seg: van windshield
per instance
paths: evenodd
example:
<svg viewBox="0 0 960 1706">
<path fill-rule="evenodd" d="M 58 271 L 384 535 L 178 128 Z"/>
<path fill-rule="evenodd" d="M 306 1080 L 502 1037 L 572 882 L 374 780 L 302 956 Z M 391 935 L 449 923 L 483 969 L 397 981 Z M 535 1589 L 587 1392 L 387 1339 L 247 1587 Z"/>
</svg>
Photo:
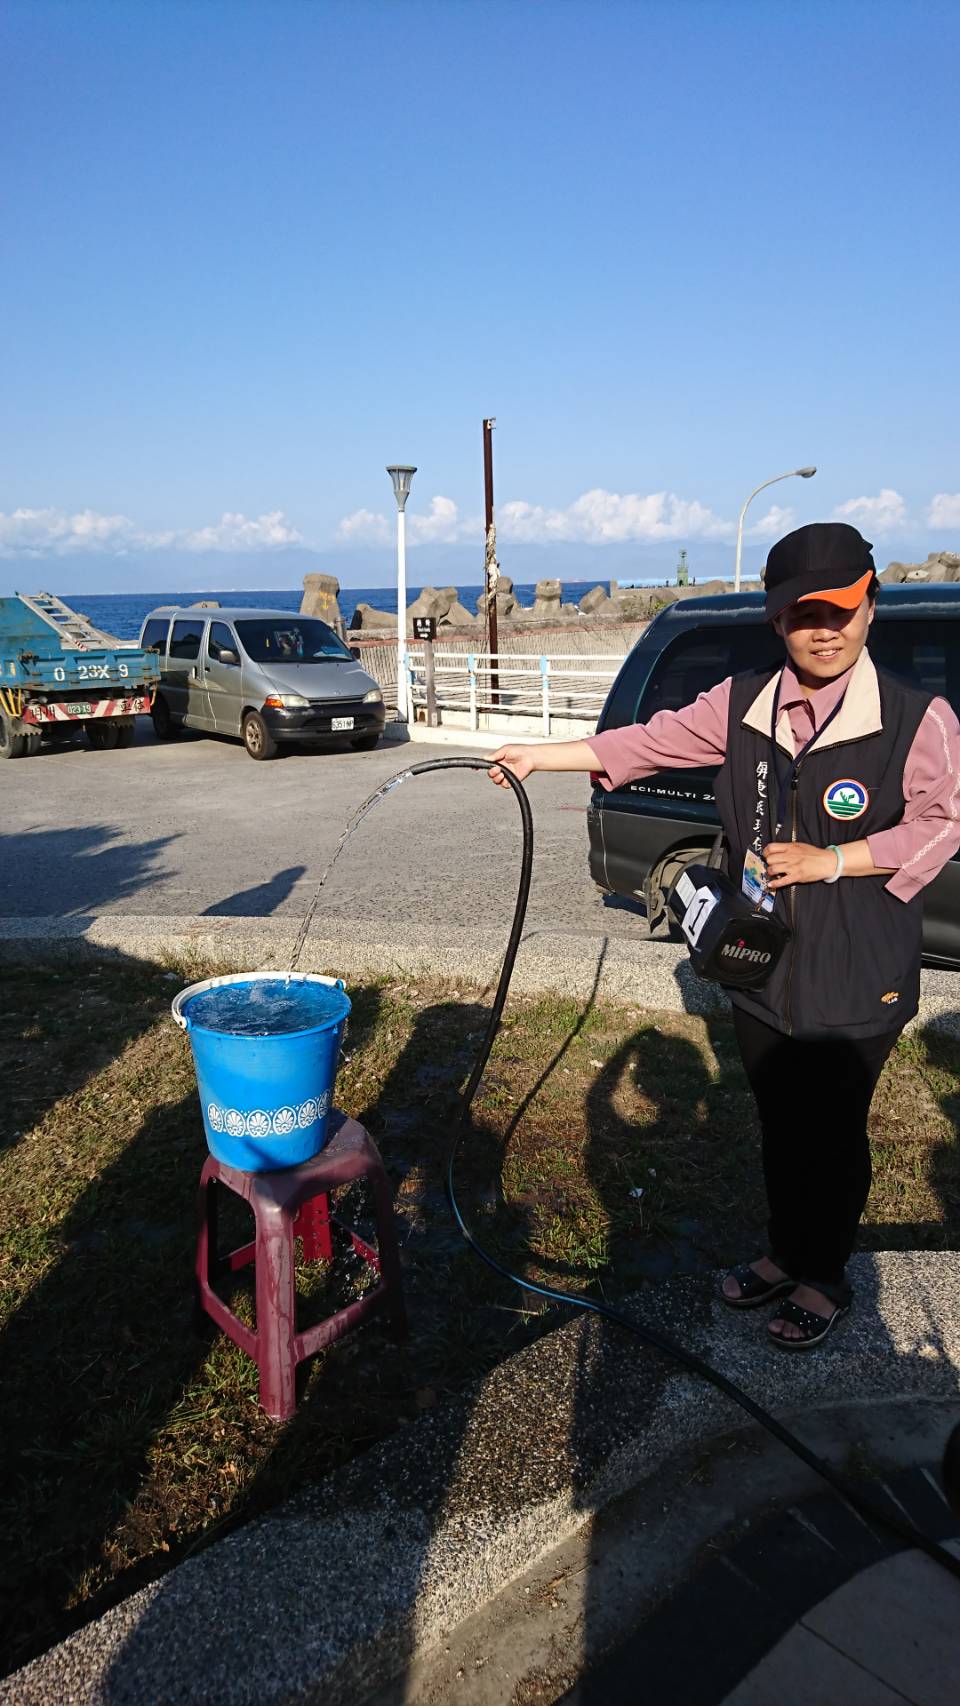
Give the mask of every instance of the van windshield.
<svg viewBox="0 0 960 1706">
<path fill-rule="evenodd" d="M 239 619 L 235 623 L 236 631 L 245 653 L 253 662 L 281 664 L 306 664 L 323 659 L 350 659 L 351 653 L 328 625 L 318 618 Z"/>
</svg>

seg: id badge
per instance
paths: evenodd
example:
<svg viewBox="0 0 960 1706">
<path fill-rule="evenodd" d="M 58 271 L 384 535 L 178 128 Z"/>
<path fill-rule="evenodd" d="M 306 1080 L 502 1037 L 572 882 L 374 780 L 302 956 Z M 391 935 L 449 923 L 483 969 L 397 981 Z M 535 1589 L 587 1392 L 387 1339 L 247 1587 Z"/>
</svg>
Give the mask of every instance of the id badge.
<svg viewBox="0 0 960 1706">
<path fill-rule="evenodd" d="M 762 858 L 753 849 L 748 849 L 745 855 L 742 879 L 742 891 L 752 905 L 768 913 L 773 911 L 775 896 L 767 891 L 764 864 Z"/>
</svg>

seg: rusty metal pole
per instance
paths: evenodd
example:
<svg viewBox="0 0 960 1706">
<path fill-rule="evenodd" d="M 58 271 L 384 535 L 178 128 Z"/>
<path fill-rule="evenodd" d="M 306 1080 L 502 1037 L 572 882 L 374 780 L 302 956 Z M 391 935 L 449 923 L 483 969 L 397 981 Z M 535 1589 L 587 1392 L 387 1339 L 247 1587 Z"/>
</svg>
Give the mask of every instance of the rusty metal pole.
<svg viewBox="0 0 960 1706">
<path fill-rule="evenodd" d="M 485 589 L 489 636 L 489 649 L 494 661 L 491 670 L 491 703 L 496 706 L 499 702 L 499 675 L 496 663 L 498 656 L 498 625 L 494 521 L 492 434 L 495 425 L 495 417 L 483 420 L 484 487 L 485 493 Z"/>
</svg>

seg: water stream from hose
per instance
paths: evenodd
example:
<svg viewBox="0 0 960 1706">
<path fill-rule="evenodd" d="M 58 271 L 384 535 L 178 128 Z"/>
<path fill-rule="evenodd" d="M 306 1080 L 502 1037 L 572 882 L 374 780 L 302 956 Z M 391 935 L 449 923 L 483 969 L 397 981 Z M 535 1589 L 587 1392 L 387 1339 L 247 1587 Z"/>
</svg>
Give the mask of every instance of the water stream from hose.
<svg viewBox="0 0 960 1706">
<path fill-rule="evenodd" d="M 349 820 L 323 873 L 302 921 L 293 947 L 286 977 L 287 984 L 296 971 L 324 888 L 341 855 L 368 813 L 402 783 L 415 774 L 411 769 L 399 773 L 379 788 L 364 801 Z"/>
</svg>

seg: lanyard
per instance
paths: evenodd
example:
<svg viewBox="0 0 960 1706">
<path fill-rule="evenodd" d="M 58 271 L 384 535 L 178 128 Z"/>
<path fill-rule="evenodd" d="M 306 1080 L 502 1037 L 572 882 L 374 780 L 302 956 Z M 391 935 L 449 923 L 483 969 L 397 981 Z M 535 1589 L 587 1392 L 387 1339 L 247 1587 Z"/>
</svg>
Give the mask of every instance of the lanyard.
<svg viewBox="0 0 960 1706">
<path fill-rule="evenodd" d="M 771 726 L 771 766 L 777 794 L 777 817 L 776 826 L 772 828 L 772 839 L 776 839 L 783 825 L 787 794 L 796 781 L 800 766 L 809 749 L 820 737 L 838 715 L 844 703 L 845 692 L 819 729 L 816 729 L 790 763 L 783 781 L 780 781 L 777 743 L 776 739 L 783 671 L 781 669 L 774 695 Z"/>
</svg>

